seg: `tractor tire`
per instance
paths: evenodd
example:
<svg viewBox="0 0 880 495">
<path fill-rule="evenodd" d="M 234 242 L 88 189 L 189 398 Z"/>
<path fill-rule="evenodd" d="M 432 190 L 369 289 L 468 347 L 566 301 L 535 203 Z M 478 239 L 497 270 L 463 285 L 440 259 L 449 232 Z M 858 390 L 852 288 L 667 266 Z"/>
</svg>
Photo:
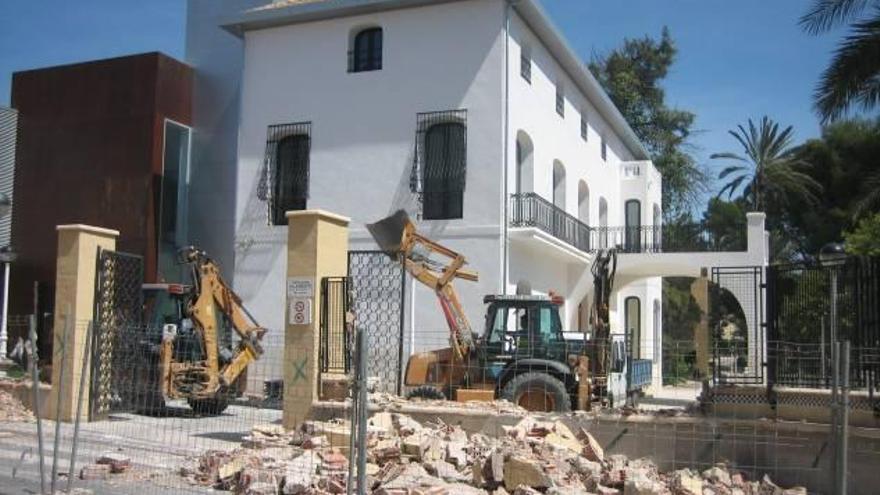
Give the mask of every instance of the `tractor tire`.
<svg viewBox="0 0 880 495">
<path fill-rule="evenodd" d="M 193 411 L 201 415 L 215 416 L 220 414 L 225 411 L 229 404 L 228 399 L 221 396 L 207 399 L 187 399 L 187 401 Z"/>
<path fill-rule="evenodd" d="M 569 412 L 571 408 L 571 400 L 565 385 L 562 381 L 547 373 L 539 372 L 528 372 L 517 375 L 503 386 L 501 397 L 530 411 L 537 412 Z"/>
<path fill-rule="evenodd" d="M 436 387 L 431 385 L 423 385 L 412 389 L 406 393 L 406 398 L 409 400 L 414 399 L 437 400 L 446 400 L 447 398 L 443 391 Z"/>
</svg>

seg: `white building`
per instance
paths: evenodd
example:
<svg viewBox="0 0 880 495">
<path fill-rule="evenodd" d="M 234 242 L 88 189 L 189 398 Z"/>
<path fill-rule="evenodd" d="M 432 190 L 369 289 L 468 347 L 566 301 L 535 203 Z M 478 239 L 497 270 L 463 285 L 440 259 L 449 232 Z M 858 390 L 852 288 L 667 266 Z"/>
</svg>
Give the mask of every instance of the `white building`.
<svg viewBox="0 0 880 495">
<path fill-rule="evenodd" d="M 426 235 L 463 253 L 480 276 L 480 282 L 456 284 L 475 330 L 483 325 L 482 295 L 515 292 L 518 281 L 527 279 L 536 293 L 555 292 L 565 297 L 564 319 L 570 330 L 584 329 L 592 277 L 589 269 L 597 247 L 621 246 L 639 252 L 660 230 L 661 178 L 635 134 L 535 0 L 289 0 L 272 3 L 263 1 L 189 0 L 186 60 L 196 68 L 191 230 L 194 242 L 206 247 L 227 266 L 234 265 L 234 286 L 254 314 L 269 328 L 283 328 L 286 229 L 283 210 L 303 208 L 329 210 L 352 218 L 351 249 L 376 249 L 364 225 L 404 208 Z M 635 354 L 651 359 L 660 345 L 661 279 L 648 271 L 614 287 L 612 331 L 636 330 Z M 432 292 L 408 283 L 404 326 L 411 349 L 438 343 L 427 336 L 445 333 L 445 325 Z"/>
</svg>

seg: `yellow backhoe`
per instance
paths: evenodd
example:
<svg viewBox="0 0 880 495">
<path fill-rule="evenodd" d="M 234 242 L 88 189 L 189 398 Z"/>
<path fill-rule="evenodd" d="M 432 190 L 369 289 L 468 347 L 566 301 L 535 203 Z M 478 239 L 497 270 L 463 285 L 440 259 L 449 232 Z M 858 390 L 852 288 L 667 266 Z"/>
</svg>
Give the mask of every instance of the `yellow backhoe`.
<svg viewBox="0 0 880 495">
<path fill-rule="evenodd" d="M 158 351 L 148 358 L 140 375 L 147 377 L 138 398 L 138 408 L 151 412 L 162 407 L 165 399 L 186 399 L 192 408 L 203 413 L 218 414 L 226 408 L 230 399 L 239 396 L 243 391 L 248 366 L 262 355 L 261 340 L 266 330 L 258 325 L 255 320 L 242 305 L 241 300 L 223 280 L 217 263 L 199 249 L 190 246 L 179 253 L 180 261 L 190 267 L 192 284 L 144 284 L 146 323 L 148 329 L 161 329 Z"/>
</svg>

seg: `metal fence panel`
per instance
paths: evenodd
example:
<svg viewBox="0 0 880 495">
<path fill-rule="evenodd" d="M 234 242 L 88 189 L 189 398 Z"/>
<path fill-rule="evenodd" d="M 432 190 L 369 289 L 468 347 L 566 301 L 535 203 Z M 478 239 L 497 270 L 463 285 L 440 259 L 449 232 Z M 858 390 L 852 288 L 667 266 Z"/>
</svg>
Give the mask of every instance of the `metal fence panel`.
<svg viewBox="0 0 880 495">
<path fill-rule="evenodd" d="M 761 384 L 764 380 L 765 343 L 763 267 L 757 266 L 748 267 L 712 267 L 712 283 L 710 293 L 710 325 L 712 338 L 714 382 L 724 384 Z"/>
<path fill-rule="evenodd" d="M 401 374 L 403 359 L 403 331 L 405 274 L 403 266 L 395 260 L 380 251 L 349 251 L 349 285 L 352 296 L 351 306 L 355 319 L 354 324 L 357 331 L 366 331 L 368 338 L 368 357 L 367 373 L 370 378 L 377 378 L 376 389 L 385 392 L 400 394 L 402 389 Z"/>
<path fill-rule="evenodd" d="M 114 407 L 118 407 L 134 381 L 122 379 L 123 375 L 133 369 L 131 355 L 137 345 L 132 339 L 136 337 L 128 329 L 141 326 L 143 299 L 142 293 L 143 275 L 143 260 L 141 256 L 119 252 L 99 249 L 97 254 L 94 323 L 92 354 L 91 389 L 89 411 L 92 420 L 107 416 Z"/>
</svg>

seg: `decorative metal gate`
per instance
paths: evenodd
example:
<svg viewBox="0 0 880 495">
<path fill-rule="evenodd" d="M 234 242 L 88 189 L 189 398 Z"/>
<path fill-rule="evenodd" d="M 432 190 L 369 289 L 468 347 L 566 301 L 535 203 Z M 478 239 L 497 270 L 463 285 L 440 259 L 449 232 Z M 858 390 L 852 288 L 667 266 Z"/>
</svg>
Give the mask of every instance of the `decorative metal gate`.
<svg viewBox="0 0 880 495">
<path fill-rule="evenodd" d="M 92 337 L 91 389 L 89 411 L 91 420 L 104 418 L 113 410 L 121 405 L 123 395 L 128 395 L 131 390 L 122 390 L 137 385 L 123 378 L 137 356 L 130 355 L 141 347 L 134 341 L 141 328 L 143 298 L 142 294 L 143 272 L 143 260 L 141 256 L 119 252 L 99 249 L 97 255 L 94 315 Z"/>
<path fill-rule="evenodd" d="M 346 325 L 346 314 L 349 308 L 349 285 L 347 277 L 326 277 L 321 280 L 320 348 L 320 372 L 346 374 L 351 371 L 350 338 L 348 329 Z"/>
<path fill-rule="evenodd" d="M 352 296 L 351 306 L 355 319 L 354 324 L 357 331 L 366 331 L 368 339 L 368 352 L 367 377 L 377 378 L 376 389 L 384 392 L 400 394 L 402 389 L 401 376 L 403 357 L 403 329 L 404 307 L 405 272 L 402 265 L 380 251 L 350 251 L 348 261 L 349 289 Z"/>
<path fill-rule="evenodd" d="M 771 385 L 810 388 L 830 388 L 832 377 L 831 344 L 838 340 L 849 340 L 852 346 L 850 385 L 854 388 L 866 388 L 872 392 L 878 389 L 877 381 L 880 377 L 880 258 L 850 257 L 842 262 L 824 266 L 814 263 L 803 263 L 775 265 L 768 268 L 768 378 Z"/>
<path fill-rule="evenodd" d="M 715 384 L 762 384 L 764 380 L 765 350 L 765 337 L 763 268 L 758 266 L 746 267 L 713 267 L 711 273 L 710 306 L 710 326 L 712 338 L 713 360 L 713 376 Z"/>
</svg>

